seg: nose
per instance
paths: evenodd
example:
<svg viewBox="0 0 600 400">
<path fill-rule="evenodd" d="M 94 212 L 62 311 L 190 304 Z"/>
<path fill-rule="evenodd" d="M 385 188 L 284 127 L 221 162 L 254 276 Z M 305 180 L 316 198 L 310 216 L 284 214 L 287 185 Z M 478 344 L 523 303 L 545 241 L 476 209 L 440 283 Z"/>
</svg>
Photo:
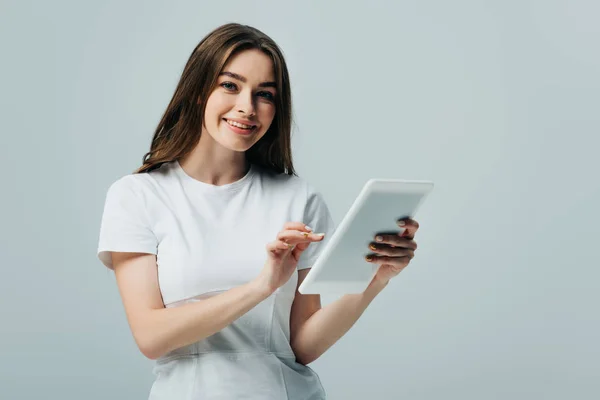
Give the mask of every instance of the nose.
<svg viewBox="0 0 600 400">
<path fill-rule="evenodd" d="M 251 93 L 239 93 L 236 106 L 238 113 L 244 114 L 250 116 L 254 116 L 256 111 L 255 110 L 255 106 L 253 97 Z"/>
</svg>

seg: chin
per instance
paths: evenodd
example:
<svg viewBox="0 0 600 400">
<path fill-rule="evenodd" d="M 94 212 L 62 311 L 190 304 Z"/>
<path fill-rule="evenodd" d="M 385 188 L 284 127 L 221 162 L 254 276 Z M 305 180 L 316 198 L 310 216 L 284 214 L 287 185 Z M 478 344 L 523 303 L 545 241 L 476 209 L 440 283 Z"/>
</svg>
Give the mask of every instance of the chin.
<svg viewBox="0 0 600 400">
<path fill-rule="evenodd" d="M 258 133 L 254 133 L 246 136 L 237 134 L 225 128 L 221 136 L 226 140 L 221 141 L 221 145 L 230 149 L 234 151 L 244 152 L 251 148 L 264 134 L 263 132 Z"/>
<path fill-rule="evenodd" d="M 245 152 L 253 146 L 255 142 L 254 140 L 248 141 L 248 139 L 233 138 L 227 137 L 222 140 L 218 142 L 224 147 L 230 150 L 238 152 Z"/>
<path fill-rule="evenodd" d="M 227 146 L 230 150 L 242 153 L 245 152 L 251 148 L 252 146 L 237 144 L 233 144 L 229 146 Z"/>
</svg>

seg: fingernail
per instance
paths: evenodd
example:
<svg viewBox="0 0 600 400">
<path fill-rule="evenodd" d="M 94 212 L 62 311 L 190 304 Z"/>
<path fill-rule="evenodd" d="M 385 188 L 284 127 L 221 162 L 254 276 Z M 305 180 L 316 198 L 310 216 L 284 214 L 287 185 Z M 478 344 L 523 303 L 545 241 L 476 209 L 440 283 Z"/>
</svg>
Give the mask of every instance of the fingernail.
<svg viewBox="0 0 600 400">
<path fill-rule="evenodd" d="M 368 261 L 372 261 L 373 257 L 370 255 L 368 255 L 364 258 Z"/>
<path fill-rule="evenodd" d="M 384 239 L 383 238 L 382 236 L 376 236 L 376 241 L 380 242 Z"/>
<path fill-rule="evenodd" d="M 326 234 L 324 233 L 315 233 L 315 235 L 319 236 L 323 236 Z"/>
<path fill-rule="evenodd" d="M 402 220 L 400 220 L 399 222 L 398 220 L 398 225 L 401 226 L 405 226 L 406 224 L 406 222 Z"/>
<path fill-rule="evenodd" d="M 306 225 L 305 228 L 306 229 L 309 231 L 312 231 L 313 230 L 310 226 Z"/>
<path fill-rule="evenodd" d="M 370 249 L 375 250 L 377 249 L 375 245 L 371 244 L 369 245 Z"/>
</svg>

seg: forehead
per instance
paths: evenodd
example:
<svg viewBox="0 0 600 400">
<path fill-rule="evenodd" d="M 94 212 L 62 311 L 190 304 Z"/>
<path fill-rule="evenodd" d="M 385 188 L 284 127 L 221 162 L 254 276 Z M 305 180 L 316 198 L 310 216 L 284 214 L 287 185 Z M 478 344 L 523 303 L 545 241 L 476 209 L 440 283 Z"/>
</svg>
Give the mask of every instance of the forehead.
<svg viewBox="0 0 600 400">
<path fill-rule="evenodd" d="M 270 57 L 263 52 L 257 49 L 251 49 L 247 50 L 244 50 L 232 56 L 225 65 L 222 72 L 232 72 L 240 75 L 246 78 L 250 84 L 270 81 L 274 81 L 274 72 L 273 63 Z"/>
</svg>

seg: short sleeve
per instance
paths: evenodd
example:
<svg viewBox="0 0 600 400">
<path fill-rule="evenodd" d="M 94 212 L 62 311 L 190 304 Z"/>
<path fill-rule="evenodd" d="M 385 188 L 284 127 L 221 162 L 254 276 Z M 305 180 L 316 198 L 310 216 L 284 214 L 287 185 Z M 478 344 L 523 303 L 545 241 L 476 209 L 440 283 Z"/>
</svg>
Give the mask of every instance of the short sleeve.
<svg viewBox="0 0 600 400">
<path fill-rule="evenodd" d="M 297 267 L 298 270 L 311 268 L 319 256 L 325 244 L 331 237 L 335 230 L 335 225 L 327 205 L 321 193 L 317 192 L 313 188 L 309 186 L 308 190 L 303 222 L 312 228 L 314 233 L 325 233 L 325 238 L 320 242 L 311 243 L 305 251 L 301 254 Z"/>
<path fill-rule="evenodd" d="M 134 185 L 133 176 L 126 176 L 113 183 L 107 191 L 100 229 L 97 256 L 106 267 L 113 269 L 112 258 L 112 252 L 128 252 L 157 254 L 157 239 L 151 229 L 147 213 L 141 198 Z"/>
</svg>

